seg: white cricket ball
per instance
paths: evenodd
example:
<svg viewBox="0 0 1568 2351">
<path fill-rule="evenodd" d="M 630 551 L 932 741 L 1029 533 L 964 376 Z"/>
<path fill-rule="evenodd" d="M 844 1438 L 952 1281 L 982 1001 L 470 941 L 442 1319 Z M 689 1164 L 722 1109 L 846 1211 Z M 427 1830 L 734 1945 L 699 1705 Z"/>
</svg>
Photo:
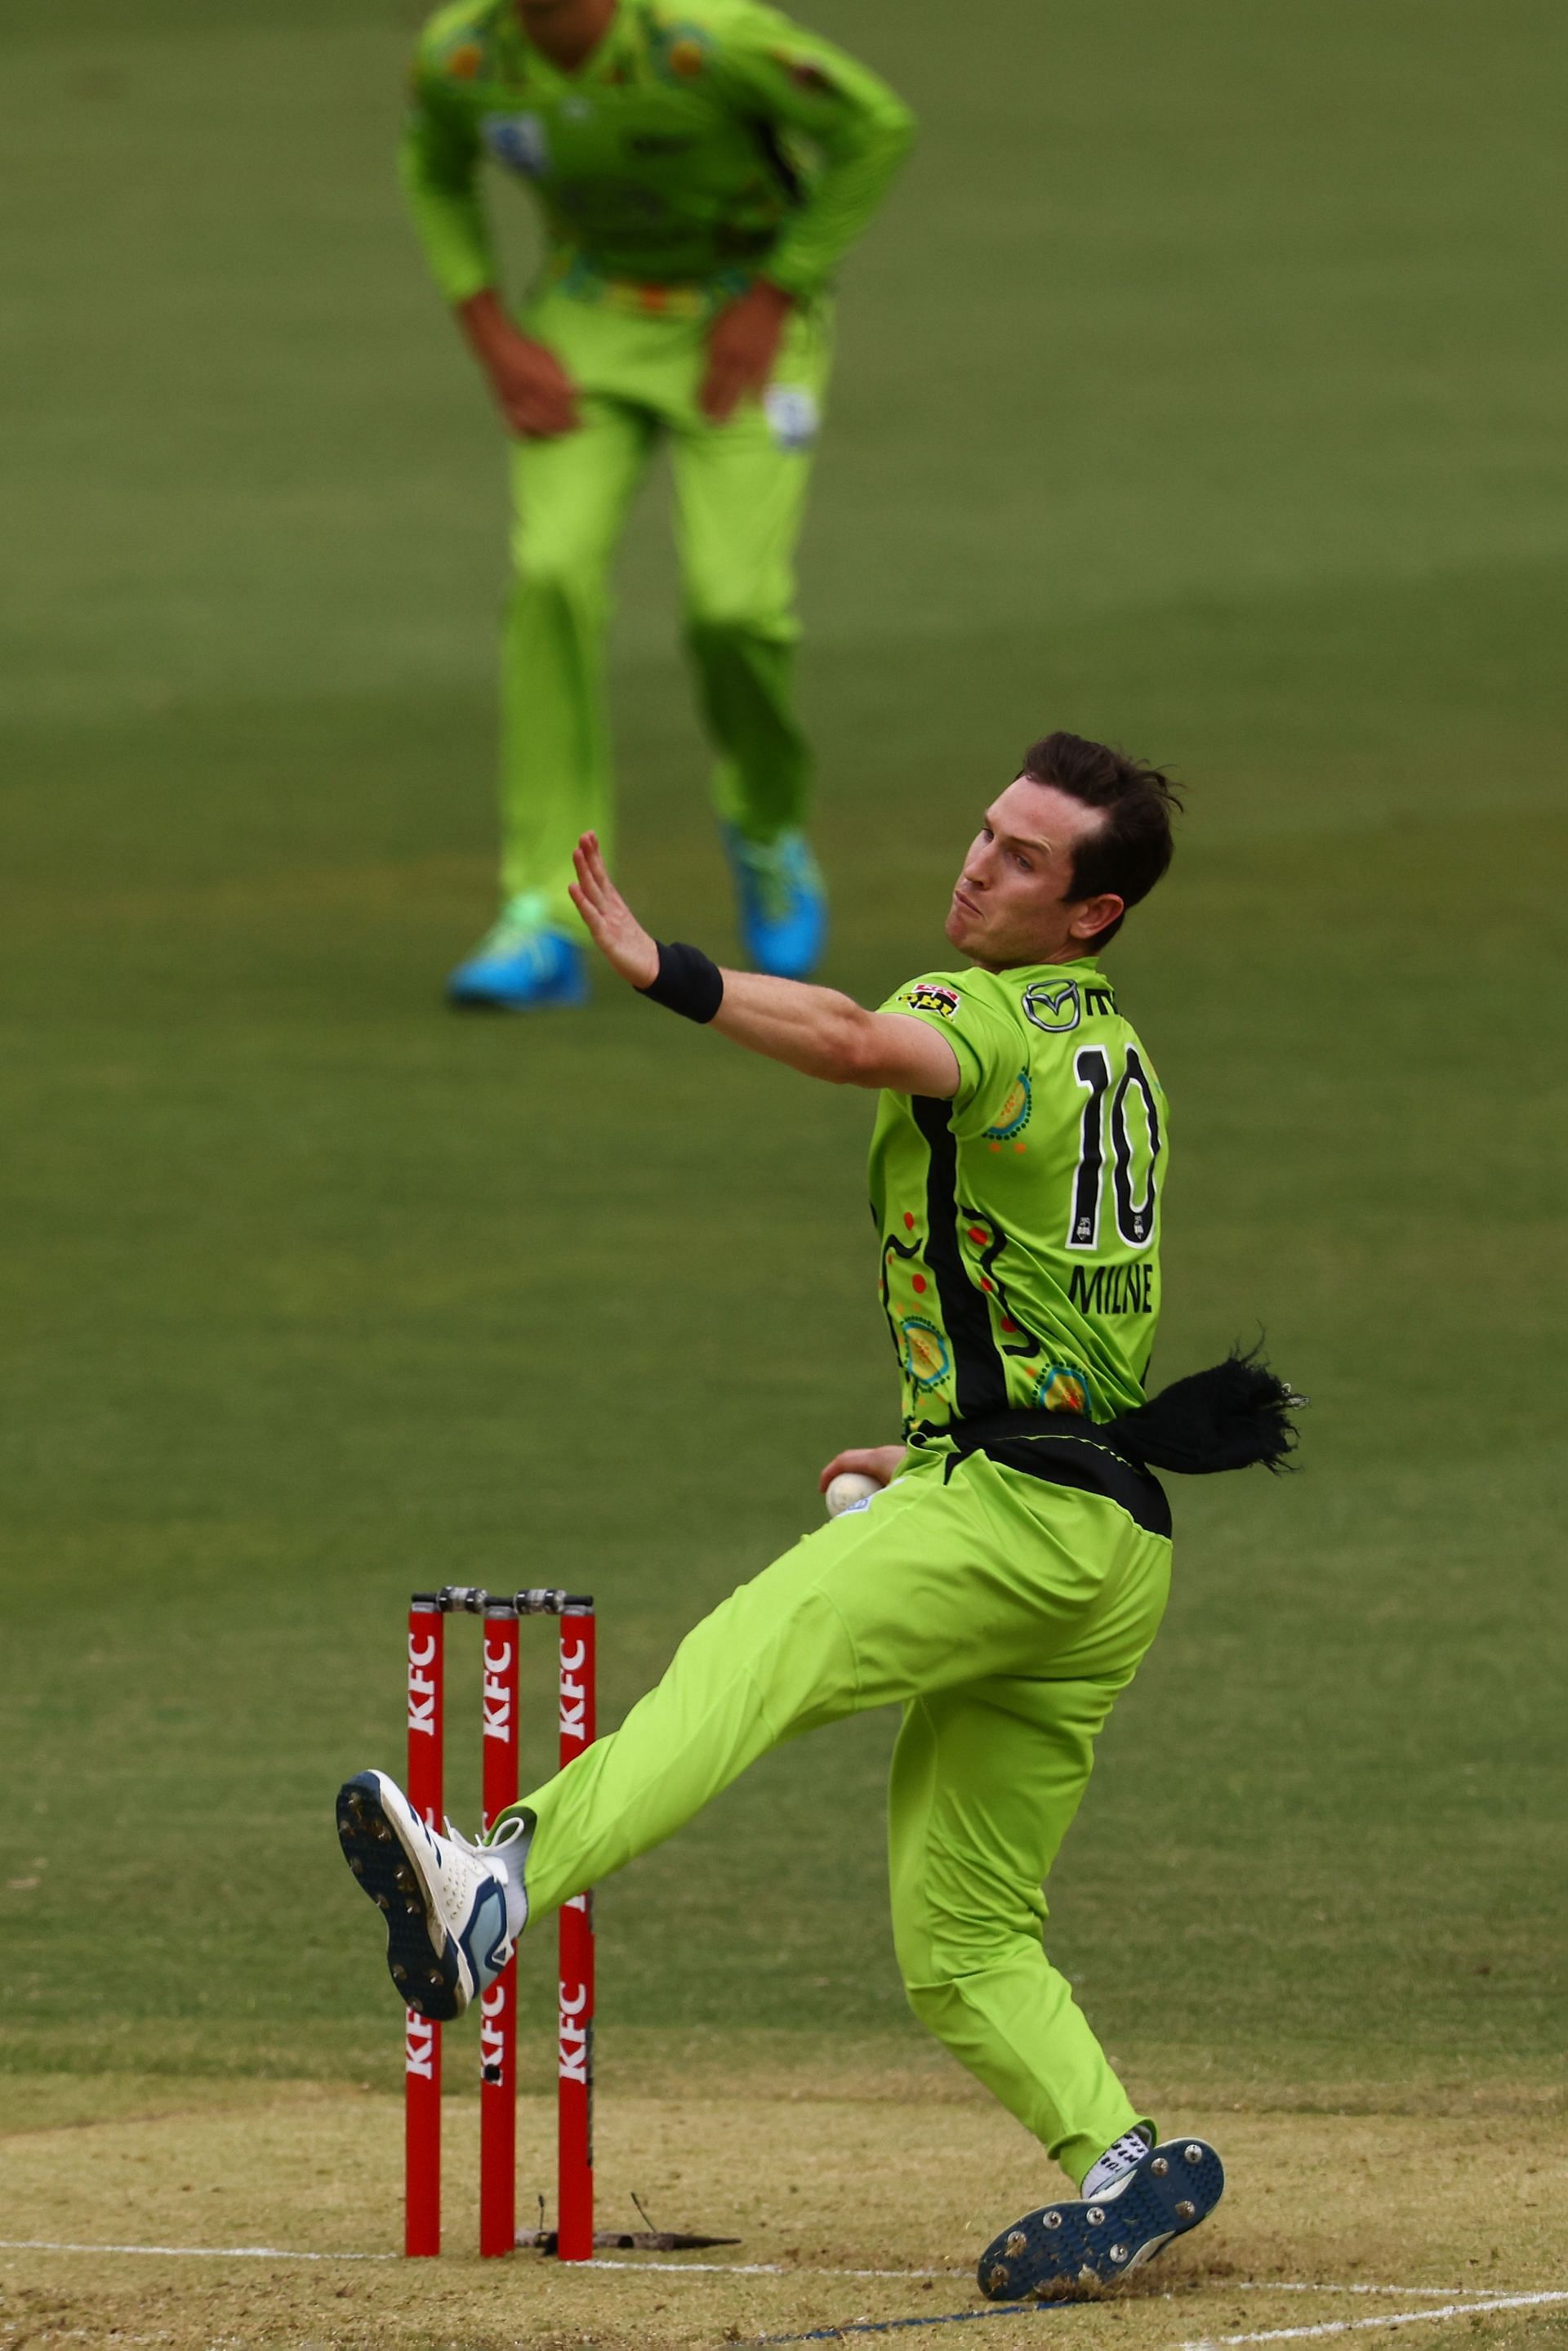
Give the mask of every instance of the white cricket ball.
<svg viewBox="0 0 1568 2351">
<path fill-rule="evenodd" d="M 861 1506 L 883 1489 L 878 1481 L 862 1473 L 846 1471 L 835 1476 L 826 1490 L 825 1499 L 827 1517 L 833 1518 Z"/>
</svg>

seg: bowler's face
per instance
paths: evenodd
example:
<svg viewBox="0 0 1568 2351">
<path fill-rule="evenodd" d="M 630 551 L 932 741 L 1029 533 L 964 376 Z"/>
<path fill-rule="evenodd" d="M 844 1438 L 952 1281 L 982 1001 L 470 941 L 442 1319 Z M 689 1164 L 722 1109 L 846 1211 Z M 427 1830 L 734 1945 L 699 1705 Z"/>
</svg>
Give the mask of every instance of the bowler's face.
<svg viewBox="0 0 1568 2351">
<path fill-rule="evenodd" d="M 1070 899 L 1075 846 L 1105 823 L 1103 815 L 1054 787 L 1019 777 L 988 808 L 955 885 L 944 926 L 949 940 L 974 962 L 992 970 L 1025 964 L 1068 960 L 1094 952 L 1094 935 L 1120 912 L 1121 902 L 1108 894 L 1085 901 Z"/>
</svg>

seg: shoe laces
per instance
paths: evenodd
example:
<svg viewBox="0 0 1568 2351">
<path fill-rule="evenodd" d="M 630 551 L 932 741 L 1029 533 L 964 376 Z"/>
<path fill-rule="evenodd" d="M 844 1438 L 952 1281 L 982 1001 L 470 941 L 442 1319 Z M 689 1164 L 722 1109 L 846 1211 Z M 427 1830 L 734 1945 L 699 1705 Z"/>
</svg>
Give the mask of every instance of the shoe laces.
<svg viewBox="0 0 1568 2351">
<path fill-rule="evenodd" d="M 771 923 L 782 923 L 792 914 L 800 888 L 798 841 L 793 834 L 774 842 L 763 843 L 735 835 L 735 852 L 754 889 L 763 918 Z"/>
<path fill-rule="evenodd" d="M 483 1862 L 493 1858 L 493 1849 L 483 1838 L 472 1839 L 455 1828 L 449 1818 L 443 1821 L 442 1830 L 443 1837 L 474 1861 Z"/>
<path fill-rule="evenodd" d="M 443 1833 L 446 1838 L 472 1860 L 493 1866 L 500 1865 L 500 1857 L 513 1845 L 526 1839 L 530 1832 L 530 1823 L 514 1813 L 504 1820 L 493 1832 L 483 1833 L 478 1839 L 471 1839 L 454 1828 L 449 1819 L 443 1823 Z"/>
<path fill-rule="evenodd" d="M 514 1813 L 506 1817 L 495 1830 L 488 1834 L 482 1843 L 480 1850 L 493 1856 L 512 1845 L 526 1838 L 530 1830 L 530 1823 Z"/>
<path fill-rule="evenodd" d="M 495 1870 L 497 1851 L 514 1842 L 524 1832 L 525 1823 L 514 1817 L 504 1823 L 493 1842 L 487 1843 L 484 1838 L 472 1839 L 454 1828 L 449 1819 L 442 1822 L 445 1838 L 476 1863 L 485 1866 L 492 1875 Z M 502 1969 L 511 1961 L 516 1948 L 516 1938 L 509 1933 L 496 1950 L 496 1963 Z"/>
<path fill-rule="evenodd" d="M 539 893 L 524 893 L 510 898 L 475 951 L 475 959 L 495 954 L 517 955 L 523 953 L 535 958 L 543 955 L 547 931 L 545 901 Z"/>
</svg>

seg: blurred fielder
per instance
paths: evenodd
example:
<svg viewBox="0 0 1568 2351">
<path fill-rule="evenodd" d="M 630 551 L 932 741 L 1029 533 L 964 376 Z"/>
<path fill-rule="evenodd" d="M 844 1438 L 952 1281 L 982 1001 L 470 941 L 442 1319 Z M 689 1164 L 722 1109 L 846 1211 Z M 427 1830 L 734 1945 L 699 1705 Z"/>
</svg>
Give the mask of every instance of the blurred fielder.
<svg viewBox="0 0 1568 2351">
<path fill-rule="evenodd" d="M 1060 2162 L 1079 2191 L 1023 2215 L 982 2256 L 979 2282 L 996 2299 L 1114 2283 L 1211 2210 L 1224 2184 L 1219 2157 L 1196 2137 L 1158 2144 L 1042 1946 L 1044 1880 L 1085 1790 L 1097 1733 L 1156 1634 L 1168 1594 L 1171 1520 L 1154 1467 L 1199 1472 L 1279 1462 L 1293 1442 L 1290 1393 L 1257 1361 L 1236 1357 L 1146 1399 L 1144 1384 L 1160 1307 L 1159 1242 L 1169 1113 L 1154 1066 L 1096 956 L 1169 862 L 1172 791 L 1165 776 L 1106 747 L 1058 734 L 1036 744 L 985 813 L 952 894 L 944 928 L 970 967 L 916 978 L 874 1013 L 829 990 L 719 968 L 695 948 L 656 943 L 618 895 L 591 835 L 578 848 L 575 900 L 614 969 L 655 1000 L 813 1078 L 880 1090 L 870 1165 L 884 1305 L 902 1374 L 903 1440 L 837 1456 L 822 1476 L 862 1472 L 877 1489 L 742 1587 L 686 1637 L 663 1678 L 611 1733 L 504 1818 L 487 1845 L 432 1833 L 384 1773 L 363 1772 L 339 1793 L 338 1833 L 350 1864 L 388 1919 L 389 1965 L 400 1996 L 433 2018 L 454 2016 L 493 1980 L 523 1929 L 669 1835 L 770 1747 L 859 1709 L 902 1704 L 888 1798 L 896 1952 L 915 2011 Z"/>
<path fill-rule="evenodd" d="M 454 1003 L 526 1008 L 580 1001 L 587 987 L 580 926 L 571 898 L 573 843 L 586 829 L 609 841 L 613 795 L 603 666 L 609 565 L 631 498 L 661 438 L 671 449 L 688 644 L 717 758 L 712 789 L 737 889 L 746 954 L 762 970 L 799 977 L 814 967 L 824 940 L 826 903 L 805 828 L 811 760 L 794 709 L 794 557 L 830 362 L 830 279 L 882 195 L 912 133 L 909 111 L 877 78 L 842 52 L 753 0 L 459 0 L 433 16 L 419 47 L 402 155 L 402 174 L 430 265 L 492 387 L 512 435 L 514 580 L 504 626 L 502 701 L 502 915 L 448 985 Z M 546 254 L 517 323 L 504 308 L 477 182 L 486 159 L 531 184 L 543 212 Z"/>
</svg>

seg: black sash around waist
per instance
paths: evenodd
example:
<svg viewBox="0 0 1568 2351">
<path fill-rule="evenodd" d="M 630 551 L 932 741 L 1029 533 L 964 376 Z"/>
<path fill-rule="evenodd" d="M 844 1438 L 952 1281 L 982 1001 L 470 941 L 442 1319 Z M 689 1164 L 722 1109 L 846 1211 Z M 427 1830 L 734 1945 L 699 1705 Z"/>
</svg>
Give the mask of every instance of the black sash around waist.
<svg viewBox="0 0 1568 2351">
<path fill-rule="evenodd" d="M 1168 1539 L 1173 1528 L 1169 1504 L 1160 1482 L 1146 1466 L 1128 1459 L 1113 1448 L 1092 1424 L 1067 1414 L 1020 1409 L 950 1425 L 940 1432 L 954 1446 L 946 1473 L 974 1452 L 1041 1481 L 1102 1495 L 1115 1502 L 1144 1531 Z M 920 1447 L 920 1435 L 912 1435 L 911 1443 Z"/>
</svg>

